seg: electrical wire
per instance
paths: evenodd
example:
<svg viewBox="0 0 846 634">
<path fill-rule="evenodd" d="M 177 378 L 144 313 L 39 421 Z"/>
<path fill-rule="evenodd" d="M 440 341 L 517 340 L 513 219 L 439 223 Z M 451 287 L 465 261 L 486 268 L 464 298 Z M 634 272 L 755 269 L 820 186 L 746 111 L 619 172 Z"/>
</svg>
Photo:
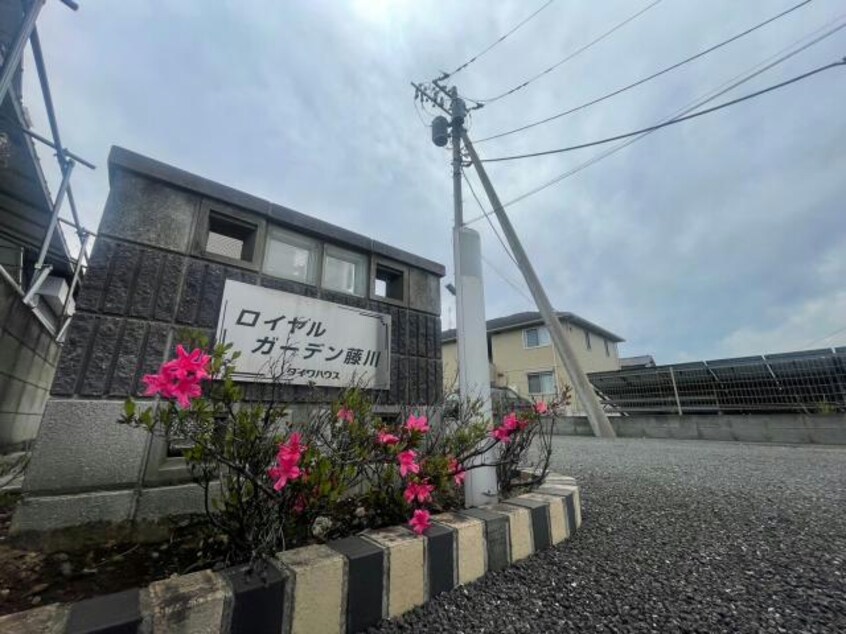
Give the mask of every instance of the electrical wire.
<svg viewBox="0 0 846 634">
<path fill-rule="evenodd" d="M 423 127 L 428 128 L 432 126 L 426 123 L 424 117 L 416 100 L 414 102 L 414 107 L 417 115 Z"/>
<path fill-rule="evenodd" d="M 506 276 L 482 255 L 483 261 L 487 264 L 490 269 L 525 298 L 534 306 L 534 301 L 526 292 L 523 288 Z M 510 250 L 493 223 L 489 216 L 485 215 L 495 235 L 506 254 L 519 270 L 519 265 Z M 462 175 L 470 190 L 472 195 L 482 212 L 484 212 L 484 207 L 475 191 L 471 182 L 462 168 Z"/>
<path fill-rule="evenodd" d="M 534 306 L 534 301 L 520 285 L 516 283 L 503 273 L 482 255 L 482 259 L 493 272 L 532 304 Z M 488 215 L 485 215 L 495 235 L 506 254 L 519 270 L 519 265 L 516 259 L 513 255 Z M 472 195 L 482 212 L 484 212 L 484 207 L 474 189 L 472 183 L 462 168 L 462 175 L 470 190 Z"/>
<path fill-rule="evenodd" d="M 662 0 L 654 0 L 653 2 L 634 14 L 630 16 L 590 42 L 571 53 L 539 73 L 535 75 L 518 85 L 504 92 L 493 97 L 480 99 L 465 97 L 475 102 L 489 105 L 521 90 L 592 47 L 600 42 L 627 24 L 659 4 Z"/>
<path fill-rule="evenodd" d="M 484 215 L 502 247 L 505 252 L 515 265 L 519 266 L 515 258 L 490 218 L 489 215 Z M 471 182 L 462 168 L 462 175 L 470 190 L 472 195 L 483 214 L 485 210 L 484 206 L 476 193 Z"/>
<path fill-rule="evenodd" d="M 803 345 L 803 349 L 820 342 L 827 340 L 843 332 L 846 332 L 846 326 L 830 333 L 827 335 L 813 340 Z"/>
<path fill-rule="evenodd" d="M 548 0 L 548 1 L 506 33 L 484 49 L 466 61 L 451 72 L 443 74 L 437 81 L 443 81 L 460 72 L 476 61 L 510 36 L 520 28 L 536 16 L 554 2 L 554 0 Z"/>
<path fill-rule="evenodd" d="M 628 91 L 700 58 L 725 46 L 789 14 L 810 3 L 813 0 L 805 0 L 797 4 L 737 34 L 678 62 L 664 68 L 654 73 L 613 91 L 569 109 L 525 125 L 474 141 L 476 145 L 524 131 L 569 115 Z"/>
<path fill-rule="evenodd" d="M 676 117 L 685 115 L 744 83 L 753 79 L 764 72 L 784 62 L 846 27 L 845 23 L 831 29 L 797 49 L 789 51 L 801 42 L 846 17 L 841 15 L 802 37 L 751 67 L 674 113 L 668 120 Z M 504 203 L 501 208 L 508 207 L 568 178 L 649 135 L 652 132 L 646 132 L 638 136 L 631 138 L 603 152 L 538 186 Z M 474 223 L 493 212 L 489 211 L 464 223 L 468 225 Z"/>
<path fill-rule="evenodd" d="M 516 283 L 506 276 L 500 271 L 486 258 L 482 254 L 482 260 L 493 272 L 521 295 L 533 306 L 535 305 L 534 299 L 522 288 Z"/>
<path fill-rule="evenodd" d="M 840 61 L 822 66 L 782 82 L 704 110 L 688 115 L 672 119 L 652 126 L 590 142 L 551 150 L 524 154 L 482 159 L 482 162 L 500 162 L 558 154 L 595 146 L 654 131 L 712 113 L 785 87 L 797 82 L 811 77 L 826 70 L 846 65 L 846 61 Z"/>
</svg>

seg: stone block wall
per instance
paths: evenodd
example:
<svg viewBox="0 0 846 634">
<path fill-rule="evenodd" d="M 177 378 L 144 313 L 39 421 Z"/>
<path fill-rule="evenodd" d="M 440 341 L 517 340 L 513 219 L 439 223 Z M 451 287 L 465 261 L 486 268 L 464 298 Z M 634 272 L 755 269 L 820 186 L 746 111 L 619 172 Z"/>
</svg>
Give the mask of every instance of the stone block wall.
<svg viewBox="0 0 846 634">
<path fill-rule="evenodd" d="M 95 244 L 88 273 L 78 298 L 77 313 L 70 327 L 51 391 L 53 396 L 95 398 L 124 398 L 143 390 L 142 375 L 155 371 L 160 363 L 169 356 L 184 329 L 198 330 L 213 338 L 226 280 L 231 279 L 391 315 L 391 390 L 379 397 L 384 404 L 431 403 L 441 398 L 441 371 L 440 316 L 433 313 L 342 294 L 244 269 L 102 235 Z M 299 400 L 307 397 L 307 389 L 295 386 L 290 389 L 290 399 Z"/>
<path fill-rule="evenodd" d="M 32 309 L 24 304 L 20 291 L 0 275 L 0 451 L 6 451 L 20 448 L 35 438 L 54 374 L 59 351 L 59 347 L 48 330 L 35 316 Z"/>
<path fill-rule="evenodd" d="M 188 192 L 145 175 L 115 167 L 112 162 L 112 187 L 89 267 L 77 301 L 77 314 L 70 327 L 51 392 L 55 397 L 118 398 L 138 394 L 142 375 L 153 371 L 171 353 L 184 329 L 199 330 L 213 338 L 226 280 L 231 279 L 391 315 L 391 390 L 378 396 L 382 404 L 435 403 L 442 396 L 439 273 L 412 266 L 396 249 L 384 249 L 408 268 L 408 302 L 404 305 L 348 295 L 263 274 L 260 267 L 219 262 L 204 255 L 197 247 L 204 209 L 229 204 L 196 192 Z M 331 244 L 348 233 L 327 225 L 324 239 Z M 306 398 L 307 389 L 293 387 L 288 395 L 293 401 Z M 236 208 L 237 212 L 265 219 L 260 210 Z M 272 210 L 271 225 L 278 218 L 290 220 L 281 208 Z M 279 222 L 294 231 L 299 227 Z M 352 248 L 340 240 L 341 247 Z"/>
</svg>

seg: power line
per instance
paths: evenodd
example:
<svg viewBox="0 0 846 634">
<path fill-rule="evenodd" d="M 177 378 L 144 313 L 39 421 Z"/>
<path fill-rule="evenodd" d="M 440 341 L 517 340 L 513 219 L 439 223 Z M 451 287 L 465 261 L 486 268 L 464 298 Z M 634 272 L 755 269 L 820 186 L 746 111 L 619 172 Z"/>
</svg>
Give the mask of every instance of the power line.
<svg viewBox="0 0 846 634">
<path fill-rule="evenodd" d="M 624 26 L 649 10 L 661 2 L 661 0 L 654 0 L 653 2 L 634 14 L 630 16 L 590 42 L 555 63 L 544 70 L 518 85 L 496 96 L 484 99 L 469 98 L 470 100 L 488 105 L 514 93 L 526 87 L 538 79 L 546 75 L 568 61 L 594 46 Z"/>
<path fill-rule="evenodd" d="M 414 107 L 418 117 L 422 125 L 426 128 L 431 128 L 431 124 L 427 124 L 416 100 L 414 100 Z"/>
<path fill-rule="evenodd" d="M 451 72 L 443 74 L 437 81 L 443 81 L 465 69 L 503 41 L 536 16 L 554 2 L 554 0 L 548 0 L 548 1 L 506 33 L 500 37 L 484 49 L 466 61 Z"/>
<path fill-rule="evenodd" d="M 513 288 L 531 303 L 534 304 L 534 300 L 527 294 L 525 290 L 500 271 L 489 261 L 482 255 L 482 259 L 499 277 Z M 504 251 L 515 265 L 519 267 L 518 263 L 488 215 L 485 216 Z M 471 182 L 464 171 L 462 169 L 462 175 L 470 190 L 472 195 L 482 212 L 484 212 L 484 207 L 475 191 Z"/>
<path fill-rule="evenodd" d="M 822 66 L 782 82 L 704 110 L 686 116 L 678 117 L 662 123 L 626 133 L 586 143 L 545 151 L 524 154 L 482 159 L 482 162 L 499 162 L 558 154 L 599 145 L 650 132 L 709 114 L 754 98 L 787 86 L 833 68 L 846 65 L 846 57 L 843 61 L 836 62 Z"/>
<path fill-rule="evenodd" d="M 513 281 L 506 276 L 500 271 L 486 258 L 482 254 L 482 259 L 486 265 L 504 281 L 510 286 L 524 297 L 533 307 L 535 303 L 532 297 L 530 297 L 528 293 Z"/>
<path fill-rule="evenodd" d="M 846 22 L 833 28 L 795 50 L 782 54 L 830 25 L 843 19 L 845 15 L 841 15 L 790 44 L 757 64 L 737 75 L 702 97 L 698 98 L 672 115 L 668 120 L 684 115 L 694 110 L 789 59 L 846 27 Z M 651 134 L 651 132 L 646 132 L 638 136 L 631 138 L 599 154 L 530 190 L 504 203 L 501 207 L 506 208 L 566 179 Z M 472 224 L 493 211 L 489 211 L 470 220 L 464 224 Z M 770 59 L 775 61 L 767 63 Z M 761 65 L 766 64 L 757 70 Z"/>
<path fill-rule="evenodd" d="M 486 213 L 485 217 L 502 247 L 505 252 L 515 265 L 517 265 L 517 261 L 513 255 L 488 215 Z M 462 169 L 462 175 L 470 190 L 472 195 L 482 212 L 486 212 L 484 206 L 475 191 L 471 182 L 464 171 Z"/>
<path fill-rule="evenodd" d="M 804 349 L 819 342 L 824 341 L 833 337 L 843 332 L 846 332 L 846 326 L 830 333 L 826 336 L 815 339 L 803 345 Z"/>
<path fill-rule="evenodd" d="M 613 97 L 641 85 L 704 56 L 725 46 L 779 19 L 810 3 L 813 0 L 805 0 L 784 11 L 719 43 L 701 51 L 683 60 L 662 69 L 654 73 L 604 95 L 564 111 L 528 124 L 506 131 L 486 137 L 476 141 L 476 145 L 523 131 L 569 115 Z"/>
</svg>

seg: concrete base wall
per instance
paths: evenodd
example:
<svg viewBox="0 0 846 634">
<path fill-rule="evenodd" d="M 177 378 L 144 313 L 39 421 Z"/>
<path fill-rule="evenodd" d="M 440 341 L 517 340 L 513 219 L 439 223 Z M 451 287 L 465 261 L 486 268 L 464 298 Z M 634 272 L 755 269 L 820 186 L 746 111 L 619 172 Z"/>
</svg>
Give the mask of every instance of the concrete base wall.
<svg viewBox="0 0 846 634">
<path fill-rule="evenodd" d="M 19 291 L 0 275 L 0 450 L 5 451 L 19 448 L 35 438 L 56 368 L 59 346 L 45 327 L 34 315 L 32 309 L 24 304 Z"/>
<path fill-rule="evenodd" d="M 846 415 L 761 414 L 757 415 L 644 415 L 609 418 L 619 437 L 652 438 L 664 438 L 684 440 L 712 440 L 757 442 L 846 445 Z M 593 436 L 587 417 L 563 417 L 555 420 L 554 435 L 568 435 Z"/>
<path fill-rule="evenodd" d="M 23 497 L 15 512 L 10 532 L 17 535 L 42 531 L 47 542 L 55 537 L 47 534 L 86 524 L 115 524 L 141 522 L 155 522 L 164 518 L 204 513 L 204 502 L 201 488 L 193 483 L 182 458 L 167 458 L 166 439 L 148 434 L 145 430 L 117 424 L 124 406 L 120 401 L 49 398 L 22 486 Z"/>
</svg>

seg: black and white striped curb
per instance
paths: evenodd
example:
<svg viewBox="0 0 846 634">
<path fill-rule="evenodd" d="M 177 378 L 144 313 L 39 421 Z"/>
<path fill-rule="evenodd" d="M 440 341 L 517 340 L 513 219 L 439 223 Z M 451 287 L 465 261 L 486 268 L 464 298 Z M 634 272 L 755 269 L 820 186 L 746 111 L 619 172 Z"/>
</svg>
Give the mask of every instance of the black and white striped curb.
<svg viewBox="0 0 846 634">
<path fill-rule="evenodd" d="M 143 589 L 135 589 L 68 604 L 49 605 L 0 618 L 0 632 L 30 633 L 115 634 L 190 632 L 218 632 L 245 633 L 280 632 L 296 634 L 361 631 L 387 617 L 397 617 L 440 593 L 472 581 L 567 539 L 581 524 L 579 489 L 574 479 L 551 473 L 542 487 L 498 504 L 432 516 L 433 526 L 420 538 L 404 526 L 374 530 L 323 545 L 313 545 L 282 552 L 258 573 L 243 565 L 217 572 L 207 570 L 155 582 Z"/>
</svg>

